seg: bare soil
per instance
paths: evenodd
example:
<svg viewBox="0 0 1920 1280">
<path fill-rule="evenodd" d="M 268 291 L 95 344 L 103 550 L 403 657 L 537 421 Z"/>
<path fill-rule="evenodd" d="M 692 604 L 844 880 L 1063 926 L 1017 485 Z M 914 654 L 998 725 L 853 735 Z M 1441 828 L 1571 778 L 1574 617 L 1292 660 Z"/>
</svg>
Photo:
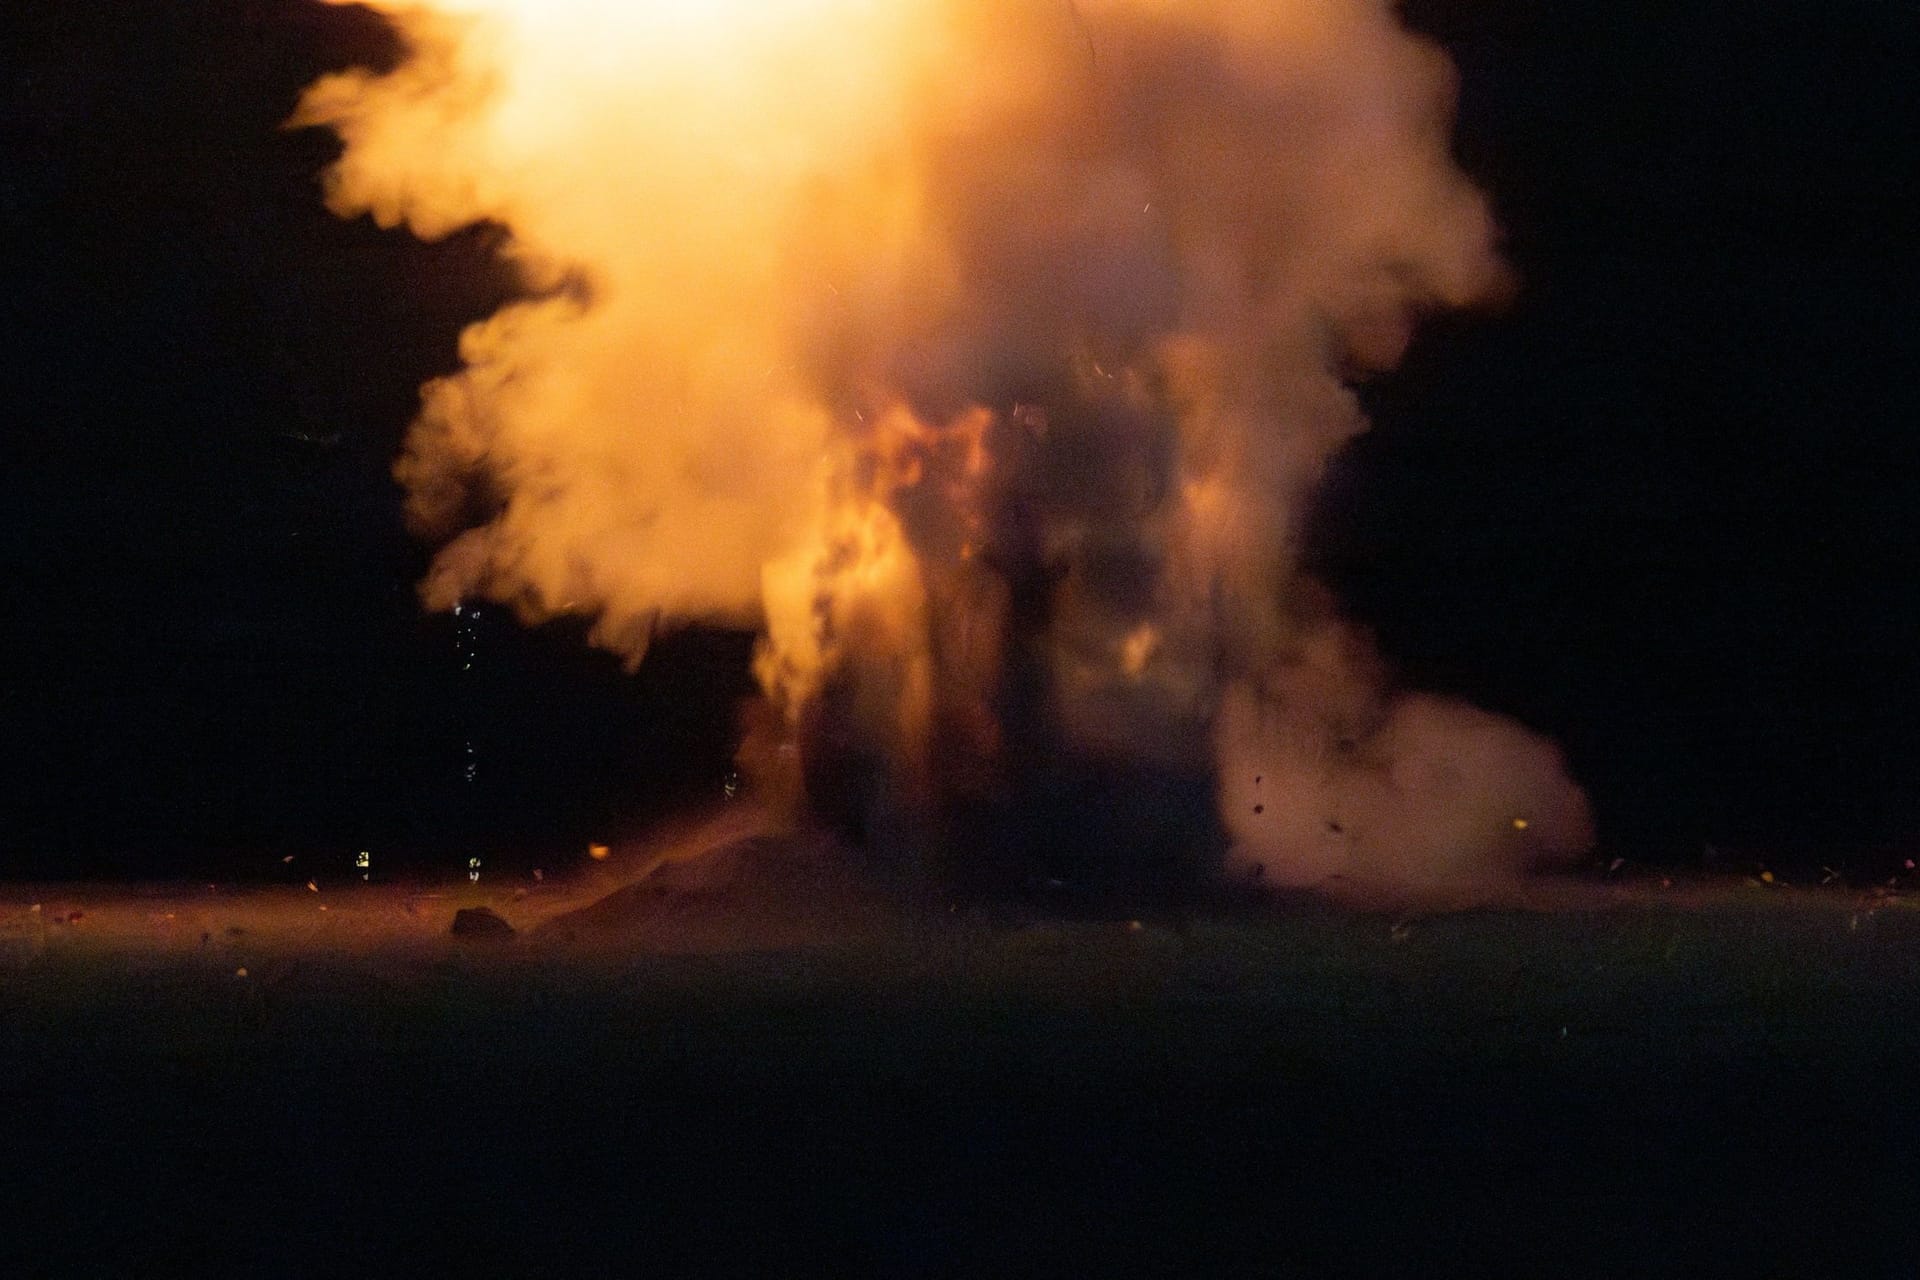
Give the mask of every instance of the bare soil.
<svg viewBox="0 0 1920 1280">
<path fill-rule="evenodd" d="M 617 862 L 567 886 L 9 889 L 0 892 L 0 1212 L 10 1275 L 250 1274 L 719 1275 L 1912 1275 L 1920 1261 L 1920 915 L 1901 898 L 1730 882 L 1662 890 L 1654 884 L 1467 911 L 1414 915 L 1303 904 L 1229 918 L 1009 922 L 931 915 L 878 917 L 840 941 L 726 935 L 710 890 L 680 932 L 660 894 L 637 895 Z M 489 905 L 520 931 L 501 942 L 466 942 L 446 932 L 456 908 Z"/>
</svg>

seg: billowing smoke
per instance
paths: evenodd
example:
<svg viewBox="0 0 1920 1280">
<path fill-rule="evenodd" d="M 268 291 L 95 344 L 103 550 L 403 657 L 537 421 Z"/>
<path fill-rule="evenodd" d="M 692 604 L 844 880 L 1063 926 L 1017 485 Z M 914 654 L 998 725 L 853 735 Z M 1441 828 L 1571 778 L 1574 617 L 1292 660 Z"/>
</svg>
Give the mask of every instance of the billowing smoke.
<svg viewBox="0 0 1920 1280">
<path fill-rule="evenodd" d="M 1393 693 L 1367 643 L 1298 570 L 1299 525 L 1327 460 L 1366 425 L 1349 383 L 1396 364 L 1422 311 L 1494 300 L 1508 287 L 1486 203 L 1450 162 L 1451 65 L 1377 0 L 381 0 L 410 46 L 397 69 L 332 76 L 310 89 L 297 120 L 336 129 L 346 148 L 329 181 L 332 208 L 435 237 L 484 219 L 504 225 L 529 296 L 465 335 L 462 372 L 430 385 L 398 472 L 422 533 L 445 542 L 425 591 L 432 606 L 484 595 L 529 617 L 591 616 L 596 641 L 638 659 L 661 630 L 697 621 L 759 628 L 765 708 L 745 751 L 762 776 L 883 844 L 989 873 L 1130 866 L 1156 875 L 1219 856 L 1274 883 L 1447 883 L 1495 876 L 1586 847 L 1587 809 L 1552 746 L 1497 716 L 1435 698 Z"/>
</svg>

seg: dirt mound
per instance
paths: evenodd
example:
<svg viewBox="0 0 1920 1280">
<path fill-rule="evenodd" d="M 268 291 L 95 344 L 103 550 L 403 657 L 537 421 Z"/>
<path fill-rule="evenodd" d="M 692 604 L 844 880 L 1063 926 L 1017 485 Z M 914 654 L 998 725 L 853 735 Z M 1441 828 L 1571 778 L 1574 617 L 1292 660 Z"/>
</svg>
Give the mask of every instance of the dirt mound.
<svg viewBox="0 0 1920 1280">
<path fill-rule="evenodd" d="M 888 932 L 904 920 L 900 902 L 840 844 L 816 834 L 758 834 L 724 841 L 690 856 L 661 861 L 639 879 L 582 908 L 554 918 L 536 930 L 536 936 L 550 940 L 629 941 L 660 948 L 685 949 L 781 947 Z"/>
</svg>

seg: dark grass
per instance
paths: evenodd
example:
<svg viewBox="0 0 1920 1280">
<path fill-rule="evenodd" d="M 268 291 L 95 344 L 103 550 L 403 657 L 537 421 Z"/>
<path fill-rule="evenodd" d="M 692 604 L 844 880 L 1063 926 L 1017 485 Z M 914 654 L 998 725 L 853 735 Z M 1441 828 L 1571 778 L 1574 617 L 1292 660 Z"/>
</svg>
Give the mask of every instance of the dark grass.
<svg viewBox="0 0 1920 1280">
<path fill-rule="evenodd" d="M 1698 912 L 1642 907 L 1545 915 L 1493 912 L 1410 921 L 1323 912 L 1167 929 L 1085 924 L 954 931 L 834 948 L 705 956 L 571 950 L 550 942 L 288 950 L 217 939 L 209 950 L 77 945 L 15 955 L 0 973 L 0 1157 L 10 1274 L 491 1275 L 1911 1275 L 1920 1263 L 1920 1018 L 1920 919 L 1905 910 L 1770 898 Z"/>
</svg>

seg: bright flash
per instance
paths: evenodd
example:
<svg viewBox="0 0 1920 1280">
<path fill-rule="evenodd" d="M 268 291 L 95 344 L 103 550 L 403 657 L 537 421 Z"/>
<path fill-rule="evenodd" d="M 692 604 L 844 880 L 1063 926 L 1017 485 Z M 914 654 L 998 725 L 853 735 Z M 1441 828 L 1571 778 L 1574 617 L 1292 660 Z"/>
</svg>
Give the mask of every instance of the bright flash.
<svg viewBox="0 0 1920 1280">
<path fill-rule="evenodd" d="M 1297 764 L 1250 814 L 1348 812 L 1447 861 L 1457 829 L 1509 864 L 1581 839 L 1585 805 L 1548 749 L 1517 728 L 1384 688 L 1364 637 L 1327 618 L 1297 566 L 1296 533 L 1330 453 L 1364 426 L 1348 371 L 1391 368 L 1419 315 L 1505 292 L 1492 217 L 1446 148 L 1452 72 L 1374 0 L 334 0 L 386 14 L 407 53 L 386 66 L 329 74 L 307 90 L 292 123 L 331 128 L 342 146 L 325 188 L 332 210 L 437 240 L 467 226 L 496 227 L 523 295 L 460 337 L 460 370 L 429 383 L 397 470 L 413 526 L 440 545 L 421 598 L 455 614 L 460 678 L 477 671 L 481 605 L 535 624 L 564 613 L 591 621 L 590 640 L 638 664 L 653 638 L 692 623 L 759 631 L 753 670 L 770 707 L 791 731 L 817 724 L 937 812 L 950 779 L 1021 769 L 998 689 L 1044 681 L 1059 739 L 1158 762 L 1212 721 L 1218 777 Z M 1370 852 L 1321 823 L 1268 820 L 1235 836 L 1303 884 Z M 1446 794 L 1396 785 L 1454 758 L 1486 761 Z M 1499 807 L 1537 814 L 1524 841 L 1496 837 Z"/>
</svg>

